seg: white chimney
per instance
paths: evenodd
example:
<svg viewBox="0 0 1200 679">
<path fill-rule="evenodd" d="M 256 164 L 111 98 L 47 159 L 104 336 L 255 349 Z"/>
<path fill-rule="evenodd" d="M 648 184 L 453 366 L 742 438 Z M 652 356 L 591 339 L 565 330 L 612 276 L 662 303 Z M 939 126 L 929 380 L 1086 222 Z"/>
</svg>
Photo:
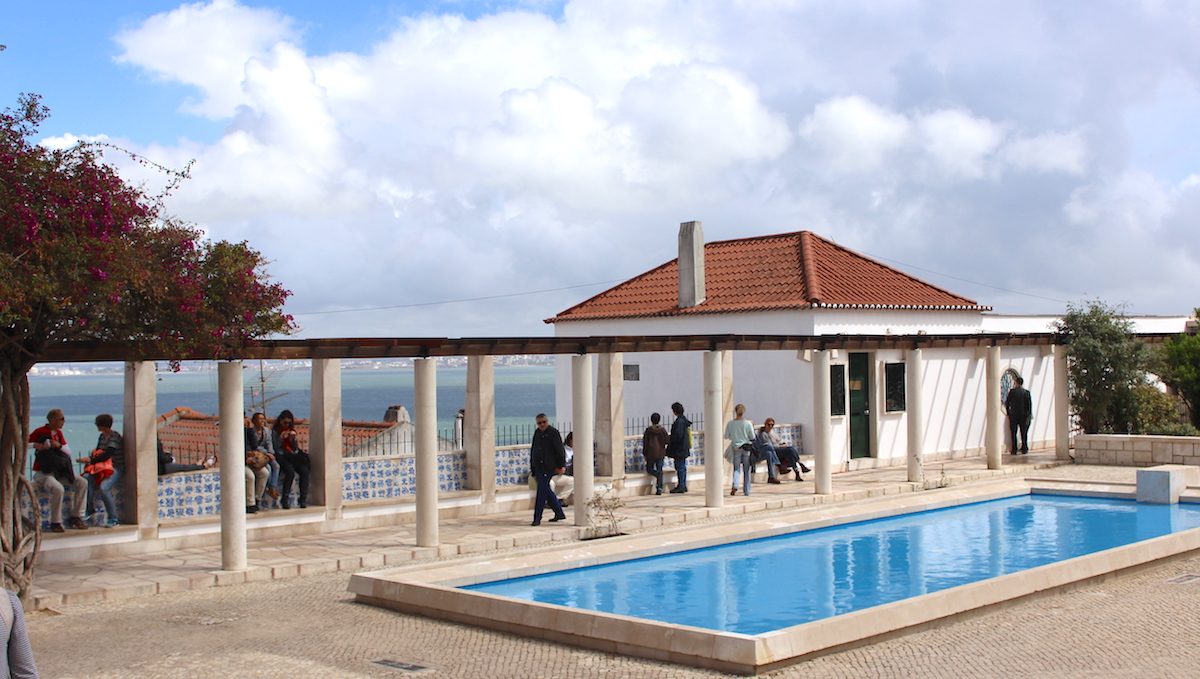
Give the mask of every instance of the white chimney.
<svg viewBox="0 0 1200 679">
<path fill-rule="evenodd" d="M 678 239 L 679 254 L 678 259 L 678 270 L 679 282 L 678 295 L 680 308 L 688 308 L 696 306 L 705 301 L 706 297 L 705 282 L 704 239 L 701 222 L 693 221 L 681 223 Z"/>
</svg>

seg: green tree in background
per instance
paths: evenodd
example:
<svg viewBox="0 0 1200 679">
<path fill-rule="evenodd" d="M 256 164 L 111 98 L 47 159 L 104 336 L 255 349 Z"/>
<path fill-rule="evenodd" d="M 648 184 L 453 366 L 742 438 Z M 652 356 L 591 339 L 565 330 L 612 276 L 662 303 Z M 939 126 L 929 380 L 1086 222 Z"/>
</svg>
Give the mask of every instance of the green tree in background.
<svg viewBox="0 0 1200 679">
<path fill-rule="evenodd" d="M 49 347 L 72 341 L 129 342 L 132 361 L 140 356 L 171 356 L 174 360 L 224 357 L 263 336 L 293 332 L 295 325 L 281 309 L 289 293 L 265 275 L 263 257 L 244 243 L 207 242 L 195 228 L 166 215 L 159 197 L 151 197 L 122 180 L 115 169 L 103 163 L 99 149 L 85 145 L 59 150 L 44 149 L 30 139 L 49 114 L 36 95 L 21 95 L 17 109 L 0 113 L 0 531 L 4 586 L 27 597 L 40 538 L 37 501 L 25 475 L 30 402 L 27 373 Z M 22 498 L 35 507 L 34 517 L 21 514 Z"/>
<path fill-rule="evenodd" d="M 1078 306 L 1068 305 L 1067 313 L 1054 324 L 1056 331 L 1067 336 L 1068 373 L 1071 403 L 1077 414 L 1085 433 L 1124 432 L 1133 426 L 1135 396 L 1130 390 L 1144 382 L 1145 346 L 1132 334 L 1132 323 L 1123 313 L 1121 307 L 1111 307 L 1097 299 Z"/>
<path fill-rule="evenodd" d="M 1164 342 L 1158 351 L 1164 365 L 1161 369 L 1163 382 L 1177 391 L 1189 409 L 1191 422 L 1194 427 L 1200 428 L 1200 372 L 1200 336 L 1181 334 Z M 1200 315 L 1200 309 L 1196 309 L 1194 313 Z"/>
</svg>

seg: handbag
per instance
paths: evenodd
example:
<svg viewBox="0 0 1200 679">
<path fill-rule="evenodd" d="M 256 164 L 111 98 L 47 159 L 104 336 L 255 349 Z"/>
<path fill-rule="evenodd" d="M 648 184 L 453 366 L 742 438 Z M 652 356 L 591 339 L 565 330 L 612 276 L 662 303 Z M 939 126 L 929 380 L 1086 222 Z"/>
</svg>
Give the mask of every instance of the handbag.
<svg viewBox="0 0 1200 679">
<path fill-rule="evenodd" d="M 758 449 L 753 443 L 747 442 L 739 447 L 749 453 L 749 462 L 752 466 L 757 464 L 760 460 Z"/>
<path fill-rule="evenodd" d="M 265 468 L 270 463 L 270 459 L 266 453 L 258 450 L 252 450 L 246 452 L 246 465 L 251 468 L 257 470 Z"/>
<path fill-rule="evenodd" d="M 101 462 L 91 463 L 87 464 L 84 468 L 84 473 L 92 475 L 97 483 L 111 476 L 115 473 L 115 469 L 110 458 Z"/>
</svg>

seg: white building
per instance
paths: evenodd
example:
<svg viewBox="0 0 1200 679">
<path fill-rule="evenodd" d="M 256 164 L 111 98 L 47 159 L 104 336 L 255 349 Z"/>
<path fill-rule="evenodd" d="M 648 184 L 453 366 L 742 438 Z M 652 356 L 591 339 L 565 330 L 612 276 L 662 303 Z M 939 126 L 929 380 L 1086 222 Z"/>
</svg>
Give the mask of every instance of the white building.
<svg viewBox="0 0 1200 679">
<path fill-rule="evenodd" d="M 1050 333 L 1053 316 L 993 316 L 988 306 L 930 284 L 806 231 L 704 244 L 699 222 L 688 222 L 680 229 L 678 257 L 549 318 L 558 337 L 727 334 L 748 335 L 967 335 L 985 333 Z M 903 464 L 907 453 L 906 357 L 903 349 L 830 352 L 832 461 L 835 470 L 882 464 Z M 985 448 L 987 405 L 985 351 L 975 347 L 941 348 L 933 346 L 921 349 L 923 453 L 926 460 L 982 454 Z M 749 420 L 800 423 L 807 434 L 814 424 L 814 371 L 807 352 L 785 351 L 735 351 L 724 372 L 733 386 L 732 403 L 745 403 Z M 671 402 L 680 401 L 688 412 L 699 411 L 704 393 L 701 352 L 624 354 L 624 416 L 646 418 L 652 411 L 668 415 Z M 1044 346 L 1003 346 L 1001 357 L 1002 397 L 1018 374 L 1033 395 L 1035 411 L 1030 433 L 1031 446 L 1054 446 L 1055 347 Z M 557 413 L 572 413 L 570 362 L 561 359 L 557 376 Z M 1186 317 L 1137 320 L 1141 332 L 1183 332 Z"/>
</svg>

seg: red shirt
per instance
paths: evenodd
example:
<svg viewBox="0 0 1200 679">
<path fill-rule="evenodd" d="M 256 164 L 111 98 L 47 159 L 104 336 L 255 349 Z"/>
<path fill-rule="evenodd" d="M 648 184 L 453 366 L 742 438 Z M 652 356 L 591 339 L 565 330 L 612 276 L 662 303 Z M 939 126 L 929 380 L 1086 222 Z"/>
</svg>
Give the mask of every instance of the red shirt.
<svg viewBox="0 0 1200 679">
<path fill-rule="evenodd" d="M 49 437 L 57 442 L 61 445 L 65 445 L 66 441 L 61 429 L 56 429 L 52 430 L 47 423 L 31 432 L 29 438 L 29 443 L 40 443 L 44 438 Z M 33 471 L 41 471 L 35 459 L 33 466 Z"/>
</svg>

